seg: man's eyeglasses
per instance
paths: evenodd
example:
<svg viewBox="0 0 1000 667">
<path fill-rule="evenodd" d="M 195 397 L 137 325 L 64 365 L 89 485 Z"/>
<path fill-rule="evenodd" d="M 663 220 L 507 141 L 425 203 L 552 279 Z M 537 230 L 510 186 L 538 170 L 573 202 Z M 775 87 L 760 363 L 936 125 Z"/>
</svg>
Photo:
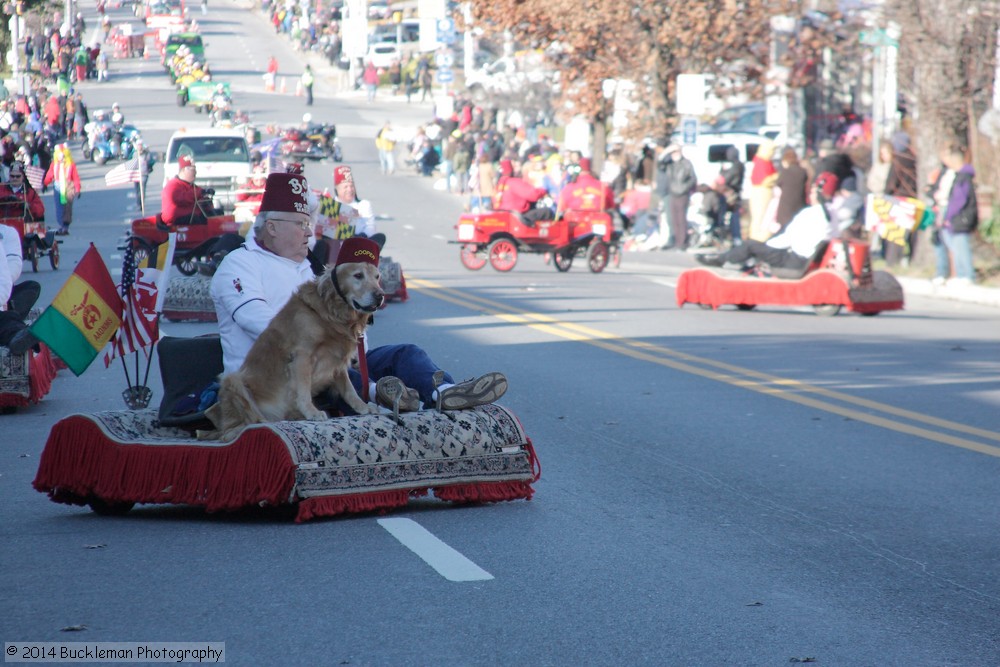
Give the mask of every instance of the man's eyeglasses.
<svg viewBox="0 0 1000 667">
<path fill-rule="evenodd" d="M 284 222 L 288 222 L 293 224 L 297 226 L 301 229 L 305 231 L 310 231 L 312 228 L 311 220 L 308 219 L 304 220 L 281 218 L 273 218 L 268 218 L 273 221 Z"/>
</svg>

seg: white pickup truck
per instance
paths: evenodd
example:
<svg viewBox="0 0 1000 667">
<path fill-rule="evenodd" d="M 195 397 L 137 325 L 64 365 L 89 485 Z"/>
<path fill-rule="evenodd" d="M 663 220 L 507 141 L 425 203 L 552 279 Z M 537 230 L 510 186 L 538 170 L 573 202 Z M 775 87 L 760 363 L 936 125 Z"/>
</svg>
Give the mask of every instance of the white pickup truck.
<svg viewBox="0 0 1000 667">
<path fill-rule="evenodd" d="M 170 138 L 165 156 L 164 167 L 164 185 L 178 173 L 177 157 L 185 154 L 193 156 L 197 169 L 196 185 L 203 188 L 215 189 L 214 203 L 228 212 L 233 210 L 235 203 L 235 191 L 249 178 L 251 171 L 250 151 L 243 131 L 231 129 L 199 129 L 195 130 L 178 130 Z"/>
</svg>

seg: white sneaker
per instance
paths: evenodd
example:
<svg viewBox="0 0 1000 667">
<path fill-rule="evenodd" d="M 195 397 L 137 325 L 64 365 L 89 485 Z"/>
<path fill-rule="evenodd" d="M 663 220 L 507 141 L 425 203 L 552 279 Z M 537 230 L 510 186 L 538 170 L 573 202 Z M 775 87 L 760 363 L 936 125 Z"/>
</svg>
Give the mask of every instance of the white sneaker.
<svg viewBox="0 0 1000 667">
<path fill-rule="evenodd" d="M 971 280 L 967 278 L 953 278 L 947 281 L 947 287 L 954 287 L 958 288 L 971 286 L 973 284 Z"/>
<path fill-rule="evenodd" d="M 931 281 L 932 285 L 937 286 L 942 286 L 946 284 L 946 279 L 940 276 L 936 276 Z"/>
</svg>

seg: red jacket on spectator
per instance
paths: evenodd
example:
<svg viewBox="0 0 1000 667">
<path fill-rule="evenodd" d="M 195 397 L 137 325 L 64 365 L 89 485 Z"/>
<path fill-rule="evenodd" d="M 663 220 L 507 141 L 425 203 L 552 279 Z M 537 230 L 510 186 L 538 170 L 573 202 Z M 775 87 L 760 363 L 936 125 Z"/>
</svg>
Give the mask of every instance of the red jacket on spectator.
<svg viewBox="0 0 1000 667">
<path fill-rule="evenodd" d="M 501 176 L 494 196 L 495 204 L 494 209 L 523 213 L 529 210 L 533 204 L 546 195 L 547 191 L 543 188 L 536 188 L 522 178 L 513 176 Z"/>
</svg>

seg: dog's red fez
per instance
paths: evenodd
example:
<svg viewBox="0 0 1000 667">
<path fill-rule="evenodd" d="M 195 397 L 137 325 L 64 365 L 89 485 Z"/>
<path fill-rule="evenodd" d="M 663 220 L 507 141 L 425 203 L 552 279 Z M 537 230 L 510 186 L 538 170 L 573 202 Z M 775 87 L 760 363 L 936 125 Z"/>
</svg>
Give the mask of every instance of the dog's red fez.
<svg viewBox="0 0 1000 667">
<path fill-rule="evenodd" d="M 367 262 L 378 268 L 380 250 L 378 245 L 372 240 L 362 237 L 352 237 L 343 241 L 337 257 L 336 264 L 337 266 L 348 263 L 363 262 Z"/>
</svg>

